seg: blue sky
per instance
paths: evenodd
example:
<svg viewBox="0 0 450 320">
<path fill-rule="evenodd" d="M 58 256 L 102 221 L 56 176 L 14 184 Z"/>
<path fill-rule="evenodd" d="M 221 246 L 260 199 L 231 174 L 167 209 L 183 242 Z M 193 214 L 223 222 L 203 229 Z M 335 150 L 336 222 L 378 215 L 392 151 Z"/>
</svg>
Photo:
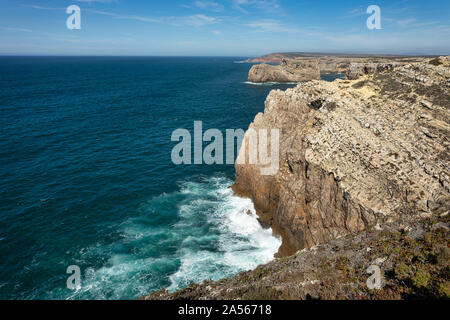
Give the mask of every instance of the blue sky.
<svg viewBox="0 0 450 320">
<path fill-rule="evenodd" d="M 0 0 L 0 55 L 9 55 L 207 55 L 232 56 L 256 56 L 272 52 L 388 53 L 393 54 L 450 54 L 450 0 L 430 0 L 369 1 L 287 0 L 136 0 Z M 74 3 L 81 8 L 81 30 L 69 30 L 66 26 L 67 15 L 66 8 Z M 381 9 L 381 30 L 369 30 L 366 26 L 367 15 L 366 10 L 369 5 L 378 5 Z"/>
</svg>

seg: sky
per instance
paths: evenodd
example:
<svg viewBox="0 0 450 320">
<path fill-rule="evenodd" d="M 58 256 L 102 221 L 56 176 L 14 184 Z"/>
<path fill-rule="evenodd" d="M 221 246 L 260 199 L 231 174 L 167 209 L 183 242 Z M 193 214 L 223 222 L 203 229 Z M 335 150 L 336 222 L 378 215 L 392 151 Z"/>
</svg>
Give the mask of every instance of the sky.
<svg viewBox="0 0 450 320">
<path fill-rule="evenodd" d="M 252 57 L 274 52 L 315 52 L 338 53 L 414 54 L 450 55 L 450 1 L 446 0 L 378 0 L 364 1 L 340 0 L 134 0 L 0 0 L 0 55 L 51 55 L 198 56 L 244 56 Z M 66 22 L 70 15 L 65 11 L 69 5 L 78 5 L 81 11 L 81 29 L 67 29 Z M 371 15 L 365 12 L 370 5 L 378 5 L 381 13 L 381 29 L 368 29 L 366 22 Z"/>
</svg>

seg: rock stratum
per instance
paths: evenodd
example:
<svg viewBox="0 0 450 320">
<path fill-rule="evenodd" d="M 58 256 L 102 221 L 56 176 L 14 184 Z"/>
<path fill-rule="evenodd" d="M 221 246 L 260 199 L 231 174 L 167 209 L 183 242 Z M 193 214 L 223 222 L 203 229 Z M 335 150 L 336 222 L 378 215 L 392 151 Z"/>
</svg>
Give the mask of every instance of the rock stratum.
<svg viewBox="0 0 450 320">
<path fill-rule="evenodd" d="M 374 74 L 380 73 L 388 70 L 392 70 L 396 66 L 402 65 L 399 63 L 391 62 L 393 63 L 350 63 L 348 68 L 346 72 L 346 79 L 353 80 L 357 79 L 365 75 Z"/>
<path fill-rule="evenodd" d="M 247 62 L 254 63 L 262 63 L 253 66 L 249 72 L 248 81 L 256 83 L 273 82 L 301 82 L 320 79 L 320 73 L 345 73 L 348 79 L 356 79 L 363 75 L 376 73 L 391 69 L 395 65 L 403 65 L 409 63 L 422 62 L 427 59 L 423 57 L 398 57 L 350 56 L 331 56 L 320 54 L 280 54 L 272 54 L 250 60 Z"/>
<path fill-rule="evenodd" d="M 266 99 L 264 113 L 258 113 L 249 127 L 257 131 L 275 129 L 280 131 L 280 167 L 275 175 L 261 175 L 261 165 L 236 164 L 236 178 L 233 189 L 238 195 L 252 198 L 262 226 L 269 227 L 282 236 L 283 243 L 275 260 L 254 270 L 217 282 L 207 281 L 171 294 L 163 290 L 150 295 L 146 299 L 276 299 L 280 298 L 297 299 L 317 298 L 344 299 L 429 297 L 450 298 L 450 245 L 448 212 L 450 205 L 450 60 L 448 56 L 426 61 L 363 69 L 362 76 L 355 80 L 311 81 L 285 91 L 272 90 Z M 365 285 L 367 278 L 366 268 L 372 264 L 380 265 L 385 273 L 384 288 L 375 292 Z M 239 157 L 247 156 L 246 148 L 241 146 Z M 244 139 L 249 140 L 248 130 Z"/>
<path fill-rule="evenodd" d="M 420 213 L 430 213 L 435 210 L 448 210 L 450 186 L 449 160 L 450 106 L 450 69 L 446 66 L 437 66 L 427 63 L 416 63 L 402 66 L 352 81 L 338 80 L 332 82 L 312 81 L 284 91 L 277 90 L 271 91 L 266 100 L 264 112 L 257 115 L 250 127 L 257 131 L 261 129 L 277 129 L 281 130 L 280 147 L 280 168 L 277 174 L 270 176 L 261 175 L 260 165 L 236 165 L 236 180 L 233 188 L 239 194 L 251 197 L 264 225 L 271 225 L 283 235 L 284 243 L 279 253 L 290 254 L 300 249 L 323 243 L 344 234 L 359 232 L 379 223 L 384 223 L 401 215 Z"/>
<path fill-rule="evenodd" d="M 249 72 L 248 79 L 249 82 L 259 83 L 270 82 L 297 82 L 311 80 L 315 79 L 320 80 L 320 70 L 316 60 L 304 60 L 282 59 L 279 65 L 260 64 L 252 66 Z"/>
</svg>

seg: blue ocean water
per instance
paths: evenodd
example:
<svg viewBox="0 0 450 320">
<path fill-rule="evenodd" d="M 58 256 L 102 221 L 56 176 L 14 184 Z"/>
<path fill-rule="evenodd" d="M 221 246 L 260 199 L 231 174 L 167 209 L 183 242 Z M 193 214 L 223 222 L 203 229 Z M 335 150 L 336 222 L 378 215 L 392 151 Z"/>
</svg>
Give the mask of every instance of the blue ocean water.
<svg viewBox="0 0 450 320">
<path fill-rule="evenodd" d="M 171 150 L 176 143 L 170 141 L 172 130 L 185 128 L 193 132 L 194 120 L 203 122 L 203 129 L 246 129 L 257 113 L 263 111 L 265 97 L 271 89 L 292 87 L 293 85 L 258 86 L 245 83 L 250 65 L 233 63 L 241 58 L 11 57 L 1 57 L 0 65 L 0 299 L 126 299 L 135 298 L 161 288 L 173 290 L 204 279 L 219 279 L 256 266 L 271 259 L 280 245 L 280 240 L 258 225 L 251 200 L 235 197 L 229 188 L 234 178 L 234 165 L 203 165 L 175 166 L 171 160 Z M 81 289 L 73 291 L 66 287 L 68 265 L 79 265 L 82 276 Z M 326 75 L 331 81 L 337 75 Z"/>
</svg>

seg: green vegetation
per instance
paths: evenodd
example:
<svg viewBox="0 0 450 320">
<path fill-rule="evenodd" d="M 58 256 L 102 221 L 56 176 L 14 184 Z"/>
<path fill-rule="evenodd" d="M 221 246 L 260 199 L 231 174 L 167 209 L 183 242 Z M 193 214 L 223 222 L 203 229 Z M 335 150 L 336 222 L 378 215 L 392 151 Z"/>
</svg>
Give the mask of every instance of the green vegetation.
<svg viewBox="0 0 450 320">
<path fill-rule="evenodd" d="M 152 297 L 179 299 L 198 299 L 202 297 L 210 297 L 216 299 L 242 299 L 246 300 L 273 299 L 450 299 L 450 239 L 448 227 L 450 215 L 435 215 L 429 218 L 411 223 L 411 228 L 385 230 L 381 231 L 372 230 L 357 238 L 346 240 L 340 239 L 340 246 L 322 246 L 316 251 L 305 252 L 282 258 L 242 273 L 233 278 L 215 281 L 205 281 L 200 284 L 193 284 L 172 294 L 163 290 L 153 293 Z M 368 266 L 375 263 L 380 266 L 383 286 L 380 290 L 367 288 L 366 282 L 370 276 L 367 272 Z M 384 262 L 373 262 L 379 260 Z"/>
<path fill-rule="evenodd" d="M 429 64 L 431 64 L 437 66 L 438 66 L 443 64 L 440 60 L 439 58 L 435 58 L 431 60 L 430 59 Z"/>
<path fill-rule="evenodd" d="M 412 279 L 413 285 L 417 288 L 426 288 L 431 277 L 430 274 L 422 269 L 418 269 L 413 278 Z"/>
<path fill-rule="evenodd" d="M 408 279 L 408 278 L 411 273 L 411 268 L 409 267 L 404 263 L 400 263 L 395 269 L 394 271 L 395 275 L 395 278 L 399 280 L 404 280 Z"/>
<path fill-rule="evenodd" d="M 385 277 L 386 285 L 383 289 L 373 293 L 373 298 L 385 299 L 394 298 L 415 298 L 450 299 L 450 262 L 449 258 L 450 254 L 450 240 L 448 230 L 439 227 L 438 223 L 448 223 L 449 219 L 448 215 L 444 217 L 436 217 L 424 220 L 422 224 L 425 229 L 425 233 L 420 237 L 416 239 L 408 238 L 407 233 L 383 232 L 378 240 L 373 243 L 375 248 L 371 253 L 372 257 L 387 255 L 391 255 L 393 264 L 392 270 L 386 270 Z"/>
</svg>

